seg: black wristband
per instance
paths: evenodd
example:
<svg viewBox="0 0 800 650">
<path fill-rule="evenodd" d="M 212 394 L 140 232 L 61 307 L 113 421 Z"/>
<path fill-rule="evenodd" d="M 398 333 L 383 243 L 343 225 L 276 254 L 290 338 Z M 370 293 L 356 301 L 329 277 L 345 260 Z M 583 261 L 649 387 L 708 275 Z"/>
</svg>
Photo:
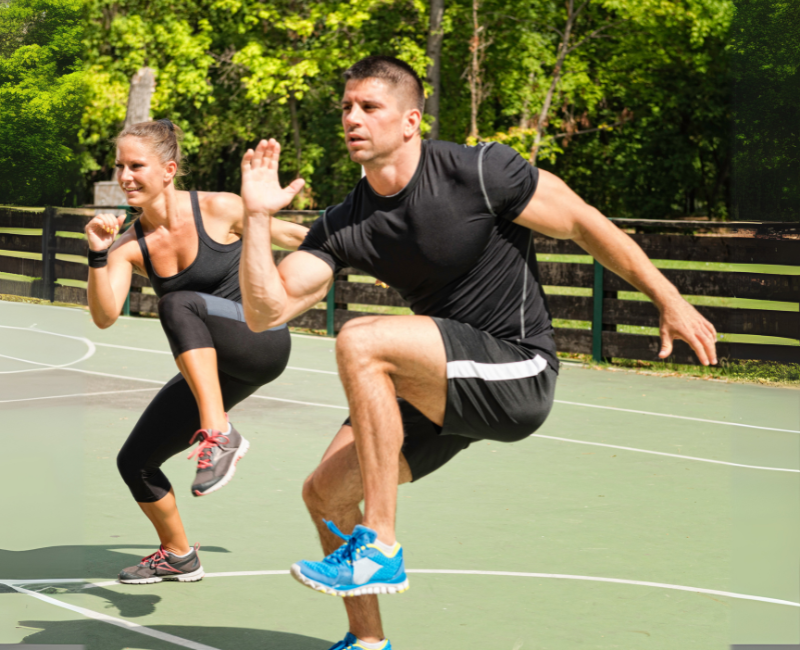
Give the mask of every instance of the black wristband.
<svg viewBox="0 0 800 650">
<path fill-rule="evenodd" d="M 89 248 L 88 255 L 88 264 L 90 268 L 101 268 L 107 265 L 109 249 L 105 249 L 101 251 L 94 251 Z"/>
</svg>

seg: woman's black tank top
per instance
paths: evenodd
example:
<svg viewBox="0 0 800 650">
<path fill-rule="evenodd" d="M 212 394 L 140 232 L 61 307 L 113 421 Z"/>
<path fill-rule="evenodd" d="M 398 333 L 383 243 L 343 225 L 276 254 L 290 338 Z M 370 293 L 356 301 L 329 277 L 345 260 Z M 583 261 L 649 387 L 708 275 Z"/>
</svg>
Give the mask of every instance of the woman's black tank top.
<svg viewBox="0 0 800 650">
<path fill-rule="evenodd" d="M 156 274 L 152 266 L 142 227 L 138 219 L 133 223 L 143 258 L 145 269 L 155 292 L 159 297 L 175 291 L 192 291 L 209 294 L 237 302 L 241 302 L 241 295 L 238 272 L 242 246 L 242 240 L 229 244 L 220 244 L 209 237 L 204 228 L 197 193 L 191 190 L 190 195 L 193 214 L 198 236 L 198 250 L 196 258 L 189 266 L 171 277 L 163 277 Z"/>
</svg>

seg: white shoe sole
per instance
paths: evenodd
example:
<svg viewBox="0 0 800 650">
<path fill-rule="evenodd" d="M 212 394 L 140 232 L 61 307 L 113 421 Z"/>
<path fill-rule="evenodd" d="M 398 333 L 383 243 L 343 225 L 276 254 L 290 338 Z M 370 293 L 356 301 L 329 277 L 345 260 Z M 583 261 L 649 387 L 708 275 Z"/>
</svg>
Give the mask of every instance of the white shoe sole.
<svg viewBox="0 0 800 650">
<path fill-rule="evenodd" d="M 237 450 L 236 455 L 229 469 L 220 481 L 215 484 L 210 488 L 203 492 L 192 490 L 192 494 L 195 496 L 204 496 L 212 493 L 227 485 L 234 476 L 238 462 L 249 451 L 249 443 L 246 439 L 242 438 L 242 443 Z"/>
<path fill-rule="evenodd" d="M 137 579 L 133 580 L 128 579 L 124 580 L 119 578 L 118 582 L 122 584 L 151 584 L 166 581 L 193 582 L 201 580 L 204 576 L 204 571 L 202 567 L 190 573 L 171 576 L 155 576 L 148 578 Z"/>
<path fill-rule="evenodd" d="M 298 564 L 292 564 L 290 571 L 291 575 L 299 582 L 305 586 L 325 594 L 344 597 L 352 597 L 366 595 L 374 595 L 403 593 L 409 589 L 409 583 L 408 579 L 401 583 L 396 584 L 376 583 L 346 591 L 338 591 L 304 576 Z"/>
</svg>

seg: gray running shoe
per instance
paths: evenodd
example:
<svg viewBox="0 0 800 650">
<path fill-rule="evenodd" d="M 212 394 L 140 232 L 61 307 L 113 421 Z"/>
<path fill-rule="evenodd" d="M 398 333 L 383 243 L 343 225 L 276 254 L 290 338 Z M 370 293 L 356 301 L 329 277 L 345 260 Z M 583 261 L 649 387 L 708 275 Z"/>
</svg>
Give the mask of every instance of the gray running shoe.
<svg viewBox="0 0 800 650">
<path fill-rule="evenodd" d="M 119 582 L 126 584 L 145 584 L 161 582 L 165 580 L 170 581 L 190 582 L 202 580 L 204 573 L 197 552 L 199 545 L 195 545 L 187 556 L 179 557 L 165 550 L 162 546 L 154 553 L 146 557 L 136 566 L 125 568 L 119 573 Z"/>
<path fill-rule="evenodd" d="M 201 429 L 197 431 L 191 439 L 190 444 L 199 438 L 201 443 L 187 458 L 198 457 L 197 473 L 191 488 L 193 496 L 203 496 L 211 493 L 225 486 L 231 479 L 235 472 L 237 462 L 246 454 L 249 448 L 249 442 L 245 439 L 230 424 L 230 432 L 224 434 L 218 431 Z"/>
</svg>

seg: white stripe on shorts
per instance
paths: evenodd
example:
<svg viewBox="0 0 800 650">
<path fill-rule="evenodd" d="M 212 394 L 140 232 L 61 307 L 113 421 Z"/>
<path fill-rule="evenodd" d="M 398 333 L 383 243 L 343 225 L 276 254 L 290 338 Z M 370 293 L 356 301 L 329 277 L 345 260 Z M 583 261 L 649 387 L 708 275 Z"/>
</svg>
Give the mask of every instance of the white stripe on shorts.
<svg viewBox="0 0 800 650">
<path fill-rule="evenodd" d="M 487 363 L 481 363 L 469 360 L 460 360 L 447 362 L 447 379 L 481 378 L 486 381 L 498 381 L 518 379 L 536 376 L 547 367 L 547 363 L 541 356 L 537 355 L 532 359 L 518 362 L 491 364 Z"/>
</svg>

